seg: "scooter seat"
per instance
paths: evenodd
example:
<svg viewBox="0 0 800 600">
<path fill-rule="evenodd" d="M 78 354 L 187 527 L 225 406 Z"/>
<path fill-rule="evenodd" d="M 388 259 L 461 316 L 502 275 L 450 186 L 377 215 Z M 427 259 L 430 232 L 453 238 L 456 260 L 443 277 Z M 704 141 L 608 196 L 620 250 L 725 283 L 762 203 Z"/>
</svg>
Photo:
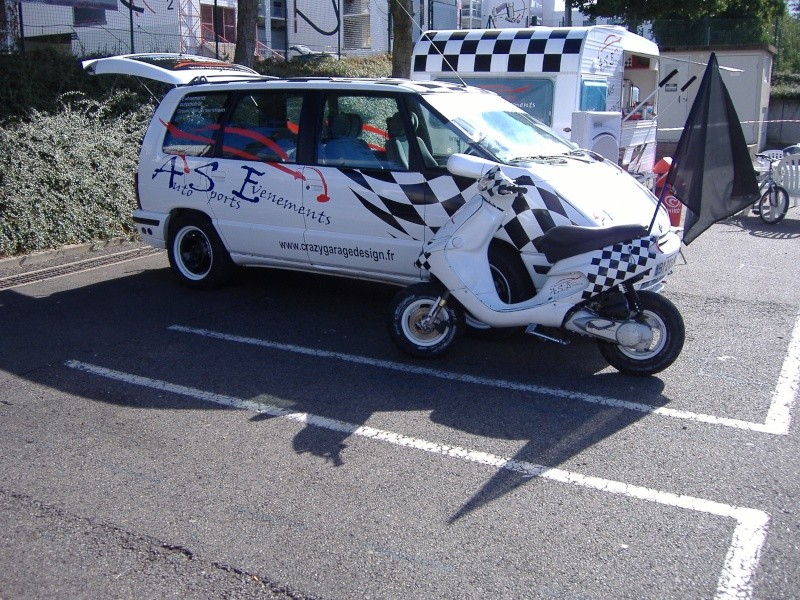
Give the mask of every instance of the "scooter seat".
<svg viewBox="0 0 800 600">
<path fill-rule="evenodd" d="M 538 240 L 537 244 L 549 262 L 554 263 L 560 260 L 618 243 L 629 241 L 647 235 L 647 228 L 641 225 L 630 224 L 601 228 L 568 225 L 556 226 L 550 229 Z"/>
</svg>

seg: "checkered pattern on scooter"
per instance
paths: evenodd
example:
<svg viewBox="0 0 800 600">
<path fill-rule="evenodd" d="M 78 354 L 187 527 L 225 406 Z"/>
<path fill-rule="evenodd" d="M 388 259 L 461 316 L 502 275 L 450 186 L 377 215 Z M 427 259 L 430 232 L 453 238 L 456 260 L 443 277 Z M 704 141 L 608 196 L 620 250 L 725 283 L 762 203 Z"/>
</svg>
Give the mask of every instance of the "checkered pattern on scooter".
<svg viewBox="0 0 800 600">
<path fill-rule="evenodd" d="M 616 244 L 611 247 L 596 251 L 591 260 L 591 268 L 587 274 L 590 284 L 583 293 L 583 299 L 587 299 L 608 290 L 636 274 L 642 273 L 654 267 L 656 255 L 648 250 L 656 238 L 646 237 L 629 242 Z"/>
<path fill-rule="evenodd" d="M 414 72 L 496 72 L 545 72 L 578 71 L 581 50 L 587 31 L 567 28 L 530 28 L 507 30 L 467 30 L 428 32 L 418 42 L 414 50 L 413 67 Z"/>
</svg>

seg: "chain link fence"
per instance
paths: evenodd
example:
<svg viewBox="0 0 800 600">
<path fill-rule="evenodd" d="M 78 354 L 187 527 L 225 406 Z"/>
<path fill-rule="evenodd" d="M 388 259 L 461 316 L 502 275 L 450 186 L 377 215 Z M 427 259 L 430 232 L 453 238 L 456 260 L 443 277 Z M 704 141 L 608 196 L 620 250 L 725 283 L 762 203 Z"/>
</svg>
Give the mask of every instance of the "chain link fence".
<svg viewBox="0 0 800 600">
<path fill-rule="evenodd" d="M 34 2 L 16 3 L 11 5 L 6 1 L 7 28 L 4 35 L 5 45 L 8 49 L 25 51 L 44 46 L 61 50 L 77 56 L 100 55 L 140 52 L 181 52 L 200 50 L 199 19 L 195 18 L 194 32 L 189 26 L 192 20 L 181 19 L 179 0 L 150 0 L 145 5 L 139 0 L 139 5 L 132 1 L 127 6 L 119 5 L 118 10 L 110 10 L 95 7 L 67 6 Z"/>
<path fill-rule="evenodd" d="M 78 56 L 106 55 L 142 52 L 178 52 L 232 58 L 236 39 L 236 0 L 50 0 L 79 6 L 0 0 L 0 51 L 28 50 L 45 45 Z M 260 0 L 257 27 L 257 55 L 267 58 L 306 56 L 312 57 L 321 53 L 337 56 L 367 55 L 390 52 L 392 34 L 388 0 Z M 422 31 L 429 29 L 456 29 L 460 20 L 458 0 L 415 0 L 412 4 L 414 27 L 412 38 L 417 39 Z"/>
<path fill-rule="evenodd" d="M 0 0 L 0 51 L 24 50 L 45 45 L 77 56 L 104 55 L 139 52 L 179 52 L 233 58 L 236 38 L 236 0 L 50 0 L 87 5 L 75 6 Z M 391 22 L 387 0 L 260 0 L 257 24 L 257 55 L 264 57 L 314 56 L 323 53 L 337 56 L 388 53 L 391 49 Z M 759 44 L 778 44 L 780 37 L 779 23 L 770 24 L 754 19 L 703 19 L 699 20 L 657 20 L 640 33 L 655 40 L 662 47 L 712 47 Z M 412 4 L 414 23 L 413 40 L 425 29 L 453 29 L 459 26 L 486 26 L 480 20 L 459 14 L 459 0 L 414 0 Z"/>
<path fill-rule="evenodd" d="M 765 44 L 777 44 L 779 32 L 779 23 L 769 24 L 756 19 L 706 19 L 695 20 L 670 20 L 662 19 L 654 21 L 652 25 L 652 35 L 660 47 L 712 47 Z"/>
</svg>

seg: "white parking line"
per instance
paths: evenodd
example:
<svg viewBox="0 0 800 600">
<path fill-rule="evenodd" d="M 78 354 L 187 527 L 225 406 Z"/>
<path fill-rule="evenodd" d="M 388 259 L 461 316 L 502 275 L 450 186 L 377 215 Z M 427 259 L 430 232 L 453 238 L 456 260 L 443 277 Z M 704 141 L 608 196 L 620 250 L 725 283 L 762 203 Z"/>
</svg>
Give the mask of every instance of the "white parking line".
<svg viewBox="0 0 800 600">
<path fill-rule="evenodd" d="M 791 410 L 800 388 L 800 313 L 797 320 L 789 343 L 789 347 L 780 372 L 777 385 L 772 395 L 772 402 L 766 420 L 766 425 L 781 429 L 780 433 L 788 433 L 789 426 L 791 421 Z"/>
<path fill-rule="evenodd" d="M 560 398 L 575 400 L 650 414 L 777 435 L 787 435 L 791 421 L 791 412 L 800 379 L 800 321 L 799 317 L 778 386 L 773 394 L 771 406 L 766 423 L 757 423 L 741 420 L 667 408 L 560 389 L 499 379 L 486 378 L 355 355 L 317 349 L 259 339 L 176 325 L 170 326 L 169 330 L 203 336 L 216 339 L 319 357 L 332 358 L 348 362 L 397 371 L 486 386 L 527 392 Z"/>
<path fill-rule="evenodd" d="M 718 580 L 715 598 L 721 600 L 752 598 L 752 581 L 767 534 L 770 518 L 768 514 L 759 510 L 733 506 L 713 501 L 651 489 L 518 460 L 514 460 L 483 452 L 455 446 L 444 445 L 380 429 L 352 424 L 307 413 L 292 412 L 283 408 L 228 396 L 109 369 L 73 360 L 65 362 L 70 368 L 130 384 L 172 393 L 235 408 L 249 410 L 395 445 L 520 473 L 526 476 L 541 478 L 672 507 L 733 519 L 736 523 L 730 545 Z"/>
</svg>

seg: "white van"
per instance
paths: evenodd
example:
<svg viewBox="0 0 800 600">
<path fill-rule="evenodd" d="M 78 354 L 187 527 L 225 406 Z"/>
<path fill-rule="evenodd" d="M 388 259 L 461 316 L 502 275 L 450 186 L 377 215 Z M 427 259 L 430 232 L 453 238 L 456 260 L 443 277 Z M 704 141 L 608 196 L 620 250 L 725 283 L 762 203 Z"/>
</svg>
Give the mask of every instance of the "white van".
<svg viewBox="0 0 800 600">
<path fill-rule="evenodd" d="M 427 31 L 422 34 L 412 50 L 411 79 L 425 81 L 431 80 L 465 83 L 494 91 L 583 148 L 590 149 L 618 163 L 631 173 L 642 174 L 644 179 L 652 173 L 656 155 L 656 114 L 658 106 L 659 50 L 655 43 L 618 26 L 599 25 L 582 27 L 545 27 Z"/>
<path fill-rule="evenodd" d="M 427 278 L 427 273 L 414 265 L 425 242 L 476 192 L 476 182 L 447 172 L 446 161 L 454 153 L 471 154 L 508 165 L 506 172 L 530 186 L 527 197 L 503 223 L 490 250 L 499 293 L 510 302 L 530 297 L 550 264 L 537 247 L 537 239 L 553 225 L 570 224 L 595 227 L 634 223 L 648 225 L 656 212 L 656 198 L 610 160 L 580 150 L 494 93 L 464 85 L 391 79 L 303 78 L 279 79 L 260 76 L 251 70 L 204 58 L 162 54 L 125 56 L 85 61 L 83 67 L 92 72 L 133 74 L 174 84 L 157 108 L 142 143 L 136 183 L 138 206 L 132 215 L 143 240 L 158 248 L 166 248 L 175 274 L 187 286 L 206 289 L 223 283 L 235 265 L 279 267 L 405 285 Z M 663 208 L 656 217 L 653 235 L 668 234 L 671 225 Z M 642 283 L 642 287 L 657 286 L 660 279 Z"/>
</svg>

